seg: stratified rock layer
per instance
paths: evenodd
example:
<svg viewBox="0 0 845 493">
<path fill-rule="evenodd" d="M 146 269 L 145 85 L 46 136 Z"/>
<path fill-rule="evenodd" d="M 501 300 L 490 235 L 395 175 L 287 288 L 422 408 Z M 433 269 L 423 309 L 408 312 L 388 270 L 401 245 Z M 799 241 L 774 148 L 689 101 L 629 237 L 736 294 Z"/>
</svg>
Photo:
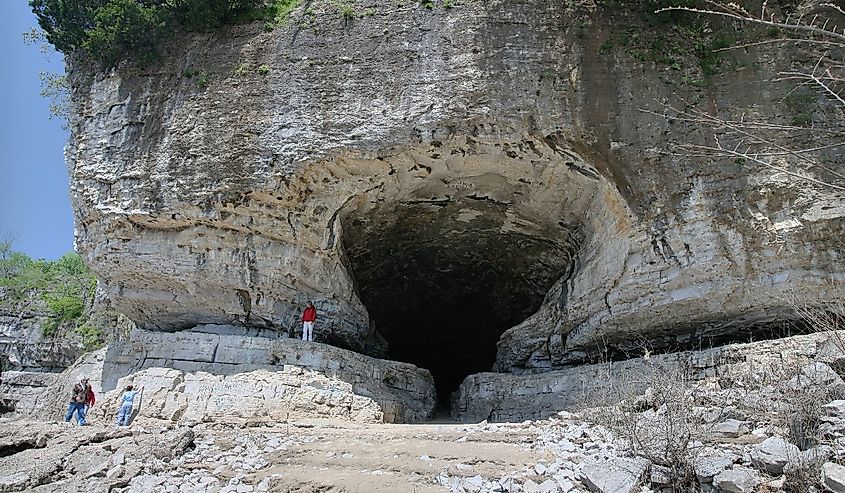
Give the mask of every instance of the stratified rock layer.
<svg viewBox="0 0 845 493">
<path fill-rule="evenodd" d="M 791 116 L 772 103 L 788 89 L 767 83 L 779 69 L 778 52 L 752 52 L 736 65 L 745 70 L 714 75 L 705 89 L 675 84 L 665 71 L 619 52 L 599 55 L 601 44 L 624 19 L 603 19 L 601 12 L 575 10 L 565 2 L 491 0 L 431 10 L 417 3 L 375 2 L 370 15 L 348 19 L 329 1 L 295 11 L 291 23 L 267 33 L 260 25 L 234 27 L 221 33 L 188 35 L 168 48 L 161 63 L 144 71 L 127 66 L 94 76 L 77 62 L 71 68 L 75 114 L 68 154 L 79 250 L 99 276 L 114 305 L 147 330 L 174 331 L 207 322 L 288 330 L 295 325 L 305 299 L 317 301 L 319 340 L 375 355 L 386 355 L 391 346 L 429 355 L 428 342 L 439 340 L 469 361 L 465 368 L 444 367 L 443 373 L 488 370 L 497 338 L 496 370 L 551 369 L 593 357 L 598 345 L 630 349 L 645 340 L 658 347 L 710 339 L 767 326 L 788 315 L 786 298 L 801 303 L 833 297 L 843 278 L 840 247 L 845 211 L 841 197 L 821 187 L 729 161 L 686 158 L 663 151 L 673 143 L 710 141 L 701 129 L 641 110 L 651 102 L 679 95 L 702 108 L 738 108 L 772 122 L 788 122 Z M 471 314 L 453 307 L 468 294 L 486 304 Z M 829 166 L 841 171 L 842 157 L 832 152 Z M 473 343 L 489 348 L 475 355 Z"/>
<path fill-rule="evenodd" d="M 413 415 L 404 416 L 395 414 L 398 406 L 387 404 L 383 407 L 376 399 L 356 394 L 351 383 L 324 374 L 288 365 L 274 371 L 258 370 L 225 376 L 214 375 L 204 372 L 187 373 L 169 368 L 149 368 L 123 378 L 116 389 L 102 396 L 102 404 L 91 413 L 95 419 L 110 422 L 117 414 L 120 397 L 126 385 L 132 385 L 136 388 L 144 387 L 135 418 L 141 424 L 149 420 L 173 423 L 189 423 L 242 420 L 255 420 L 273 422 L 283 422 L 289 419 L 312 418 L 335 418 L 347 421 L 369 423 L 393 422 L 398 419 L 413 419 Z"/>
<path fill-rule="evenodd" d="M 405 363 L 382 360 L 323 344 L 305 342 L 294 339 L 273 339 L 242 334 L 243 329 L 224 326 L 200 326 L 191 331 L 175 333 L 135 331 L 127 341 L 117 341 L 110 346 L 102 367 L 102 386 L 105 390 L 120 389 L 119 379 L 149 368 L 170 368 L 172 373 L 148 376 L 165 395 L 168 388 L 181 387 L 175 399 L 183 404 L 166 403 L 163 396 L 161 404 L 180 416 L 187 413 L 200 420 L 201 416 L 242 412 L 218 403 L 222 400 L 244 400 L 243 413 L 256 413 L 276 408 L 275 412 L 308 413 L 308 401 L 327 401 L 337 414 L 355 420 L 395 422 L 418 422 L 432 417 L 435 406 L 434 382 L 429 372 Z M 330 410 L 321 409 L 317 414 L 332 415 Z M 368 410 L 370 405 L 376 405 L 378 414 Z M 144 378 L 135 378 L 132 382 L 143 384 Z M 246 401 L 255 398 L 258 402 L 251 404 Z M 321 385 L 327 389 L 320 393 Z"/>
</svg>

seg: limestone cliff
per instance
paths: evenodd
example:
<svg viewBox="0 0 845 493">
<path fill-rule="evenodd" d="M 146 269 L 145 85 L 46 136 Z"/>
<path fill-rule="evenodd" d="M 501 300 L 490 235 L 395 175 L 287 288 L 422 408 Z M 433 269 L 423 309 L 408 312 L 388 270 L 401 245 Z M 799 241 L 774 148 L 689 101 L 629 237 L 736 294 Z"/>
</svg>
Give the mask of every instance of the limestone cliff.
<svg viewBox="0 0 845 493">
<path fill-rule="evenodd" d="M 79 250 L 103 283 L 114 305 L 145 329 L 172 331 L 207 322 L 287 330 L 295 326 L 304 301 L 313 298 L 319 311 L 318 338 L 353 350 L 410 361 L 432 370 L 437 380 L 491 368 L 506 371 L 557 367 L 586 359 L 601 345 L 628 350 L 643 341 L 666 346 L 719 338 L 768 327 L 789 315 L 787 298 L 802 303 L 833 297 L 845 274 L 840 258 L 845 207 L 840 193 L 725 159 L 692 158 L 667 151 L 673 143 L 702 142 L 712 138 L 696 126 L 650 113 L 660 101 L 683 102 L 724 117 L 748 112 L 779 123 L 791 117 L 781 104 L 784 88 L 767 82 L 785 61 L 775 49 L 742 51 L 704 86 L 681 83 L 687 74 L 606 45 L 630 25 L 647 37 L 655 31 L 632 14 L 566 2 L 492 0 L 457 2 L 453 9 L 428 9 L 415 2 L 376 1 L 351 19 L 330 2 L 305 2 L 286 25 L 267 33 L 261 25 L 238 26 L 216 33 L 185 35 L 169 46 L 161 62 L 142 70 L 128 64 L 108 73 L 95 73 L 78 61 L 71 66 L 75 115 L 67 154 Z M 821 99 L 813 125 L 832 125 Z M 845 165 L 834 149 L 829 166 L 841 172 Z"/>
</svg>

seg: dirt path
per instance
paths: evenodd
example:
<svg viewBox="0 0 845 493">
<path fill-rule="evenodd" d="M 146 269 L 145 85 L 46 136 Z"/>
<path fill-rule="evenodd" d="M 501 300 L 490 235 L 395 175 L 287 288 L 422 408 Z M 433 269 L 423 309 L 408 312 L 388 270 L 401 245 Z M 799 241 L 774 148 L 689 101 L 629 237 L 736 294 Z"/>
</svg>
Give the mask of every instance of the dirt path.
<svg viewBox="0 0 845 493">
<path fill-rule="evenodd" d="M 476 475 L 497 478 L 552 457 L 525 448 L 533 436 L 520 427 L 497 426 L 497 432 L 485 432 L 478 426 L 436 424 L 428 425 L 361 425 L 323 421 L 307 423 L 301 422 L 289 428 L 254 428 L 247 432 L 255 441 L 272 437 L 283 440 L 291 436 L 301 437 L 306 441 L 289 449 L 262 454 L 269 466 L 242 479 L 256 485 L 264 478 L 273 478 L 271 492 L 343 492 L 356 493 L 377 492 L 382 493 L 435 492 L 450 491 L 434 481 L 440 472 L 447 471 L 450 476 L 472 477 Z M 216 431 L 207 435 L 213 437 L 215 448 L 234 450 L 231 432 L 222 434 Z M 237 471 L 231 468 L 219 472 L 226 476 L 236 477 Z"/>
</svg>

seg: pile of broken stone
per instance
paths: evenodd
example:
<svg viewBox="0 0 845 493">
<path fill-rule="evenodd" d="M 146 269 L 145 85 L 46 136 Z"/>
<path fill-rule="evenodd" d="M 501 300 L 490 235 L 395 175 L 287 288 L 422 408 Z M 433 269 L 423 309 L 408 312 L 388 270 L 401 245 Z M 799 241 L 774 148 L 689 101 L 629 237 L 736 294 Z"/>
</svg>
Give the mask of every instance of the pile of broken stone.
<svg viewBox="0 0 845 493">
<path fill-rule="evenodd" d="M 462 475 L 462 463 L 441 472 L 435 480 L 453 493 L 563 493 L 588 491 L 599 493 L 640 493 L 690 491 L 739 493 L 793 491 L 845 493 L 845 399 L 836 399 L 821 405 L 813 441 L 802 449 L 790 442 L 790 430 L 775 424 L 783 421 L 782 387 L 766 386 L 753 391 L 739 393 L 738 389 L 716 390 L 696 388 L 696 401 L 708 401 L 721 405 L 693 406 L 691 419 L 704 436 L 685 445 L 687 464 L 670 463 L 657 451 L 647 449 L 654 444 L 635 443 L 625 430 L 614 430 L 598 422 L 603 414 L 600 409 L 586 408 L 575 414 L 565 411 L 550 419 L 539 421 L 527 421 L 517 425 L 482 424 L 477 433 L 494 433 L 520 426 L 537 436 L 527 447 L 550 452 L 554 458 L 496 478 Z M 813 362 L 784 384 L 789 389 L 807 385 L 806 392 L 819 392 L 819 386 L 826 390 L 823 394 L 845 396 L 845 383 L 828 365 Z M 667 419 L 665 405 L 656 409 L 648 407 L 628 418 L 640 431 Z M 611 411 L 618 413 L 624 402 Z M 768 408 L 771 413 L 761 413 L 761 408 Z"/>
</svg>

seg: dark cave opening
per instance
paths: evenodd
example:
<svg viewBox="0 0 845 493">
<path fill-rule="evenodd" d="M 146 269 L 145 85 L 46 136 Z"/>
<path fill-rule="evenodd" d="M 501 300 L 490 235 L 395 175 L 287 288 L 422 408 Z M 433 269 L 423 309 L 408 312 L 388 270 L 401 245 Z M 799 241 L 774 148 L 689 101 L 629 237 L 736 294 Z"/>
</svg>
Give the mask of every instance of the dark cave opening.
<svg viewBox="0 0 845 493">
<path fill-rule="evenodd" d="M 457 200 L 401 202 L 377 207 L 364 213 L 351 212 L 342 219 L 344 256 L 355 283 L 357 293 L 369 313 L 371 322 L 388 343 L 388 358 L 414 364 L 432 372 L 440 401 L 448 403 L 448 397 L 469 374 L 491 370 L 495 361 L 498 339 L 504 331 L 520 323 L 538 309 L 551 286 L 562 277 L 570 274 L 577 245 L 575 228 L 562 224 L 540 225 L 523 218 L 514 218 L 505 205 L 491 201 L 466 198 Z"/>
</svg>

